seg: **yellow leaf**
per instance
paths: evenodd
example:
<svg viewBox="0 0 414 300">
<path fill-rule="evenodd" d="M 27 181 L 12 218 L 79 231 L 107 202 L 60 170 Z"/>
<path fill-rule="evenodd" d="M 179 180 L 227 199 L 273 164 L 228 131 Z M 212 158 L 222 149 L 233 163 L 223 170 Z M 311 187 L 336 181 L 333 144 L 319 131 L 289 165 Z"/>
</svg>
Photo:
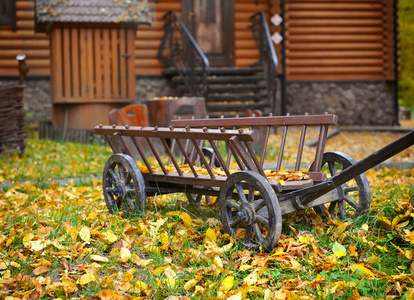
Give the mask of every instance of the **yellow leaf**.
<svg viewBox="0 0 414 300">
<path fill-rule="evenodd" d="M 219 288 L 219 291 L 225 293 L 223 294 L 227 294 L 232 287 L 233 287 L 234 281 L 234 277 L 232 276 L 228 276 L 226 277 L 225 277 L 221 284 Z"/>
<path fill-rule="evenodd" d="M 23 239 L 23 243 L 31 241 L 34 237 L 33 233 L 29 233 L 25 235 Z"/>
<path fill-rule="evenodd" d="M 210 241 L 211 242 L 216 243 L 217 238 L 215 232 L 210 228 L 208 228 L 208 229 L 205 236 L 206 241 Z"/>
<path fill-rule="evenodd" d="M 164 269 L 164 273 L 166 277 L 172 279 L 176 277 L 177 275 L 172 269 L 170 266 L 168 266 Z"/>
<path fill-rule="evenodd" d="M 81 239 L 85 242 L 90 242 L 90 239 L 91 235 L 90 231 L 88 227 L 84 226 L 84 228 L 83 226 L 79 232 L 79 235 Z"/>
<path fill-rule="evenodd" d="M 90 256 L 90 258 L 91 260 L 99 262 L 107 262 L 110 260 L 106 257 L 105 257 L 98 255 L 94 255 L 96 254 Z"/>
<path fill-rule="evenodd" d="M 154 270 L 153 274 L 156 275 L 161 273 L 165 270 L 166 266 L 162 266 L 164 267 L 159 267 Z"/>
<path fill-rule="evenodd" d="M 122 300 L 123 298 L 124 297 L 120 294 L 112 290 L 106 289 L 101 291 L 100 291 L 95 297 L 101 300 Z"/>
<path fill-rule="evenodd" d="M 167 287 L 167 288 L 172 289 L 174 289 L 176 285 L 176 282 L 174 278 L 164 278 L 164 282 Z"/>
<path fill-rule="evenodd" d="M 191 279 L 185 283 L 184 288 L 185 290 L 189 290 L 195 286 L 198 282 L 199 281 L 199 277 L 193 279 Z"/>
<path fill-rule="evenodd" d="M 354 264 L 350 266 L 350 269 L 354 272 L 358 271 L 357 270 L 361 271 L 364 275 L 368 275 L 367 276 L 372 278 L 376 276 L 371 272 L 371 271 L 361 264 Z"/>
<path fill-rule="evenodd" d="M 226 299 L 228 300 L 240 300 L 244 299 L 241 297 L 243 297 L 243 293 L 241 291 L 239 292 L 238 293 L 231 296 Z"/>
<path fill-rule="evenodd" d="M 104 234 L 104 240 L 108 243 L 110 244 L 115 242 L 119 239 L 118 238 L 113 232 L 111 229 L 108 229 Z"/>
<path fill-rule="evenodd" d="M 241 265 L 239 268 L 240 271 L 245 271 L 253 268 L 253 266 L 249 265 Z"/>
<path fill-rule="evenodd" d="M 407 259 L 412 260 L 414 257 L 414 251 L 412 250 L 405 250 L 405 253 L 404 253 Z"/>
<path fill-rule="evenodd" d="M 358 256 L 358 253 L 356 252 L 357 248 L 353 245 L 351 245 L 350 248 L 350 256 Z"/>
<path fill-rule="evenodd" d="M 182 212 L 179 217 L 181 218 L 184 224 L 184 226 L 188 228 L 191 227 L 192 223 L 192 219 L 191 219 L 190 215 L 185 212 Z"/>
<path fill-rule="evenodd" d="M 123 262 L 129 261 L 127 260 L 131 257 L 131 253 L 130 250 L 124 247 L 123 246 L 120 250 L 120 260 Z"/>
<path fill-rule="evenodd" d="M 376 245 L 377 248 L 383 251 L 388 252 L 390 251 L 385 247 L 378 245 Z"/>
<path fill-rule="evenodd" d="M 257 283 L 258 279 L 258 275 L 257 270 L 256 270 L 251 273 L 245 278 L 244 279 L 244 283 L 248 285 L 255 285 Z"/>
<path fill-rule="evenodd" d="M 90 283 L 90 282 L 94 282 L 96 279 L 95 275 L 93 274 L 95 273 L 87 273 L 83 275 L 78 279 L 79 280 L 75 283 L 83 285 Z"/>
<path fill-rule="evenodd" d="M 33 270 L 33 274 L 37 276 L 40 274 L 44 273 L 50 270 L 51 269 L 47 266 L 43 265 L 44 266 L 41 266 Z"/>
</svg>

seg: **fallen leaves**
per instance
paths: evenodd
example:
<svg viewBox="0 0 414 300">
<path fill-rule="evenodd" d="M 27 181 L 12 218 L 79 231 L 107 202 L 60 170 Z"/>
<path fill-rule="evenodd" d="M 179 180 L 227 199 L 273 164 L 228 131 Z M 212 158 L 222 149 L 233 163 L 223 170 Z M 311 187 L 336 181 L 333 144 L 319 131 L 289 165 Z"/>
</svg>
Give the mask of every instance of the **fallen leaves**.
<svg viewBox="0 0 414 300">
<path fill-rule="evenodd" d="M 146 212 L 141 219 L 126 220 L 109 214 L 102 198 L 102 187 L 98 181 L 92 181 L 86 185 L 61 185 L 39 181 L 27 181 L 0 189 L 0 298 L 16 299 L 77 298 L 112 299 L 241 299 L 369 299 L 414 297 L 414 210 L 409 202 L 413 192 L 414 170 L 401 171 L 382 169 L 367 172 L 372 190 L 372 208 L 368 214 L 355 221 L 325 220 L 310 209 L 285 216 L 283 233 L 276 248 L 270 253 L 245 249 L 234 239 L 225 233 L 213 207 L 195 209 L 186 205 L 185 196 L 181 194 L 156 197 L 163 199 L 158 202 L 149 199 Z M 275 172 L 268 170 L 267 174 L 279 181 L 278 176 L 297 176 L 302 181 L 301 173 Z M 21 172 L 1 169 L 0 174 L 3 179 L 14 178 Z M 31 177 L 41 174 L 38 168 L 32 169 L 25 165 Z M 85 162 L 88 155 L 75 152 Z"/>
</svg>

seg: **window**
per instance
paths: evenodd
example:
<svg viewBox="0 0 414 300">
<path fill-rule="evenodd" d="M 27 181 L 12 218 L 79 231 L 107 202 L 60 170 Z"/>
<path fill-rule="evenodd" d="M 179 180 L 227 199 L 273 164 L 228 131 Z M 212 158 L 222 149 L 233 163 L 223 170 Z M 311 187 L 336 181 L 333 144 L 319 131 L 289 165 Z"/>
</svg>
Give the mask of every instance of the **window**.
<svg viewBox="0 0 414 300">
<path fill-rule="evenodd" d="M 14 0 L 0 0 L 0 25 L 9 25 L 13 31 L 17 30 L 16 21 L 16 1 Z"/>
</svg>

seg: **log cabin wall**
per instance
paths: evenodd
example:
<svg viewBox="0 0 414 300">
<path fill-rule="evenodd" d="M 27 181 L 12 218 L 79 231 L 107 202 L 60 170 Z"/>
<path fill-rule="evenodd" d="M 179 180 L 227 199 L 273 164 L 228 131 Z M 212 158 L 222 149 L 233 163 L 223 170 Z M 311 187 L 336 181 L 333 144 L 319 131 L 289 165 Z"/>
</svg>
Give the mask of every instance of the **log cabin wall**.
<svg viewBox="0 0 414 300">
<path fill-rule="evenodd" d="M 393 12 L 392 1 L 380 0 L 286 0 L 286 75 L 289 80 L 360 80 L 373 79 L 394 80 L 394 55 Z"/>
<path fill-rule="evenodd" d="M 286 8 L 286 24 L 287 91 L 288 111 L 292 113 L 319 113 L 318 109 L 329 107 L 329 111 L 341 115 L 340 119 L 356 124 L 372 110 L 372 120 L 366 121 L 370 124 L 382 125 L 395 124 L 396 120 L 392 116 L 399 111 L 390 101 L 395 103 L 393 91 L 394 67 L 393 0 L 352 0 L 348 1 L 330 0 L 285 0 Z M 0 79 L 18 75 L 16 57 L 20 53 L 26 53 L 30 70 L 27 77 L 37 80 L 26 80 L 26 93 L 34 99 L 42 99 L 42 103 L 34 105 L 28 103 L 29 108 L 47 107 L 46 114 L 43 109 L 39 109 L 39 114 L 34 113 L 35 120 L 50 118 L 51 113 L 50 84 L 47 79 L 51 74 L 49 37 L 44 33 L 34 33 L 34 0 L 16 0 L 17 31 L 13 31 L 9 26 L 0 25 Z M 150 1 L 153 14 L 152 26 L 138 25 L 134 47 L 135 60 L 134 65 L 135 75 L 139 78 L 136 91 L 142 86 L 144 91 L 136 95 L 139 102 L 152 96 L 172 95 L 173 90 L 167 87 L 168 83 L 160 76 L 164 66 L 157 60 L 156 55 L 163 31 L 163 15 L 172 8 L 181 16 L 181 0 L 158 0 Z M 236 67 L 247 66 L 258 59 L 258 54 L 248 26 L 250 15 L 259 10 L 265 10 L 269 20 L 272 15 L 280 12 L 280 0 L 258 0 L 257 6 L 254 0 L 235 0 L 235 31 Z M 281 30 L 269 22 L 271 33 Z M 365 110 L 366 114 L 354 116 L 356 108 L 361 111 Z M 276 51 L 281 61 L 280 45 L 275 45 Z M 333 108 L 343 106 L 343 112 Z M 46 80 L 38 81 L 39 75 Z M 352 117 L 346 112 L 354 112 Z M 328 33 L 334 30 L 335 34 Z"/>
<path fill-rule="evenodd" d="M 392 0 L 353 0 L 349 1 L 337 0 L 286 0 L 286 68 L 288 80 L 376 79 L 393 80 L 393 15 Z M 5 25 L 0 28 L 0 75 L 18 75 L 15 58 L 18 53 L 25 53 L 31 69 L 28 75 L 50 75 L 50 62 L 49 39 L 45 33 L 34 33 L 34 0 L 17 0 L 17 31 L 13 31 Z M 152 1 L 153 22 L 151 26 L 139 25 L 136 32 L 135 47 L 135 74 L 156 75 L 161 74 L 163 66 L 156 58 L 157 51 L 163 32 L 163 16 L 168 10 L 174 9 L 181 18 L 181 0 L 158 0 L 156 4 Z M 257 6 L 253 0 L 235 0 L 235 31 L 236 67 L 248 66 L 258 60 L 259 54 L 249 28 L 249 16 L 260 10 L 264 10 L 270 18 L 275 13 L 280 13 L 279 0 L 259 0 Z M 270 24 L 272 33 L 281 29 Z M 280 60 L 280 45 L 275 45 Z"/>
</svg>

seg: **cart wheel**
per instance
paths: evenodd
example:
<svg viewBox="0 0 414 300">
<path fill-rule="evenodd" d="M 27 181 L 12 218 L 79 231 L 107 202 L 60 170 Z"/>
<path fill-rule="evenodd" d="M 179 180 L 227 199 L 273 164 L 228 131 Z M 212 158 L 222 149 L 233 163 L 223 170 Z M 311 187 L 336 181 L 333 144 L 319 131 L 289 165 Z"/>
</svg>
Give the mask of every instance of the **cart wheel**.
<svg viewBox="0 0 414 300">
<path fill-rule="evenodd" d="M 145 205 L 146 196 L 145 189 L 145 183 L 142 175 L 133 158 L 125 154 L 118 153 L 110 156 L 105 165 L 103 173 L 103 190 L 105 201 L 110 213 L 115 214 L 122 212 L 124 217 L 128 218 L 138 213 L 143 212 Z"/>
<path fill-rule="evenodd" d="M 367 212 L 370 206 L 371 200 L 370 187 L 365 174 L 364 173 L 357 176 L 353 179 L 337 188 L 336 189 L 339 196 L 339 199 L 328 204 L 314 207 L 315 211 L 322 216 L 325 216 L 328 211 L 332 218 L 338 218 L 344 221 L 350 217 L 355 218 Z M 322 167 L 327 165 L 329 174 L 331 176 L 335 175 L 357 162 L 349 155 L 336 151 L 324 153 L 323 158 Z"/>
<path fill-rule="evenodd" d="M 282 216 L 277 197 L 273 189 L 267 179 L 256 173 L 251 171 L 240 171 L 229 176 L 221 188 L 219 198 L 221 221 L 226 232 L 232 236 L 237 238 L 244 233 L 243 245 L 249 248 L 258 248 L 260 244 L 267 250 L 272 250 L 277 244 L 281 234 L 282 224 Z"/>
<path fill-rule="evenodd" d="M 186 196 L 190 204 L 195 205 L 202 205 L 209 204 L 211 201 L 211 197 L 207 195 L 200 194 L 186 193 Z M 203 147 L 202 150 L 203 153 L 206 158 L 207 162 L 210 163 L 214 153 L 212 148 L 207 147 Z M 217 167 L 221 167 L 221 165 L 218 159 L 216 158 L 215 157 L 214 166 Z M 216 188 L 212 187 L 211 190 L 217 190 Z M 203 203 L 203 198 L 205 199 Z"/>
</svg>

